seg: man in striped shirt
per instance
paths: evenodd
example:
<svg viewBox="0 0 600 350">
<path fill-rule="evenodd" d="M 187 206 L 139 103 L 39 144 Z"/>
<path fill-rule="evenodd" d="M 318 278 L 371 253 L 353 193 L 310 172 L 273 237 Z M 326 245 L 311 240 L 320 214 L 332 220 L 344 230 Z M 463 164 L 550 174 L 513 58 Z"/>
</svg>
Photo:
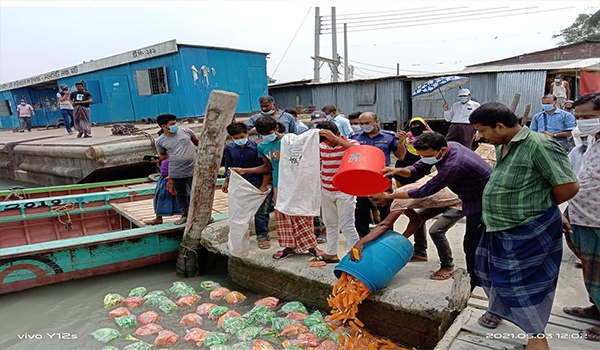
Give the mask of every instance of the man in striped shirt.
<svg viewBox="0 0 600 350">
<path fill-rule="evenodd" d="M 323 219 L 327 232 L 327 247 L 326 254 L 319 256 L 313 260 L 322 261 L 329 263 L 337 263 L 340 261 L 338 255 L 338 238 L 340 230 L 346 238 L 348 248 L 353 247 L 359 239 L 358 233 L 354 224 L 354 216 L 356 201 L 356 197 L 340 192 L 333 184 L 333 176 L 337 173 L 344 155 L 347 149 L 360 144 L 356 141 L 347 139 L 346 137 L 340 136 L 340 132 L 335 123 L 330 121 L 325 121 L 317 124 L 316 128 L 320 129 L 320 134 L 321 142 L 320 147 L 321 169 L 322 191 L 322 207 Z"/>
</svg>

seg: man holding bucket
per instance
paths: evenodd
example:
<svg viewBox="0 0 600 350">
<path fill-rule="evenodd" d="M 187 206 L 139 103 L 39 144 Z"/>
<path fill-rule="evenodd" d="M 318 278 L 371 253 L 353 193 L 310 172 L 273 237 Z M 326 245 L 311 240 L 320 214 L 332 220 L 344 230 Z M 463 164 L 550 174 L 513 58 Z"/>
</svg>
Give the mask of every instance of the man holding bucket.
<svg viewBox="0 0 600 350">
<path fill-rule="evenodd" d="M 404 177 L 411 177 L 429 173 L 434 164 L 438 172 L 433 178 L 419 188 L 410 190 L 401 190 L 392 194 L 386 193 L 377 194 L 370 197 L 377 199 L 399 199 L 422 198 L 432 195 L 447 187 L 459 197 L 463 203 L 463 212 L 466 217 L 466 230 L 463 245 L 466 258 L 467 270 L 470 274 L 472 290 L 480 284 L 475 274 L 474 261 L 478 243 L 485 229 L 482 219 L 482 195 L 492 171 L 491 166 L 487 163 L 476 153 L 457 142 L 447 142 L 443 135 L 436 132 L 431 132 L 420 135 L 413 145 L 422 158 L 413 165 L 405 168 L 385 168 L 381 171 L 386 176 L 398 175 Z"/>
</svg>

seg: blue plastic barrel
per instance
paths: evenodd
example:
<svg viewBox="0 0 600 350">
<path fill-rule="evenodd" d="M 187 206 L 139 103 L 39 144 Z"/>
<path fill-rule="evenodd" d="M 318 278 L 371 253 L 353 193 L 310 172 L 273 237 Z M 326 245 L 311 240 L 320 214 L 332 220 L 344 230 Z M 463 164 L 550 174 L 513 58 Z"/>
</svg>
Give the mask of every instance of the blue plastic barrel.
<svg viewBox="0 0 600 350">
<path fill-rule="evenodd" d="M 381 236 L 376 240 L 366 244 L 363 249 L 363 258 L 357 262 L 351 261 L 349 253 L 341 260 L 334 270 L 334 274 L 338 279 L 344 271 L 345 272 L 355 277 L 364 283 L 370 290 L 372 294 L 384 286 L 409 262 L 412 257 L 414 250 L 412 243 L 405 237 L 401 234 L 390 230 Z"/>
</svg>

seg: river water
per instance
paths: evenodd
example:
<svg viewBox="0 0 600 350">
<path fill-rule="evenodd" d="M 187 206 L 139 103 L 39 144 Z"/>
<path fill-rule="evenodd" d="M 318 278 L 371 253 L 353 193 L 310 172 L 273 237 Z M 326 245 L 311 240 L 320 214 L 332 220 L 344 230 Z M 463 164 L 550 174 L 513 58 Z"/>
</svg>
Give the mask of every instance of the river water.
<svg viewBox="0 0 600 350">
<path fill-rule="evenodd" d="M 196 306 L 204 302 L 213 302 L 219 305 L 225 305 L 243 314 L 252 308 L 255 301 L 263 297 L 236 285 L 228 279 L 225 266 L 220 266 L 214 273 L 193 278 L 181 279 L 175 275 L 175 262 L 170 262 L 153 266 L 35 288 L 0 296 L 0 350 L 97 350 L 105 345 L 91 338 L 90 333 L 100 328 L 107 327 L 118 329 L 123 336 L 108 344 L 122 349 L 133 342 L 120 339 L 127 334 L 135 332 L 136 328 L 119 329 L 115 322 L 110 320 L 108 311 L 115 308 L 105 309 L 103 305 L 104 296 L 111 291 L 126 296 L 133 287 L 145 286 L 149 291 L 162 290 L 173 300 L 177 299 L 169 291 L 174 281 L 183 281 L 195 288 L 201 298 L 195 306 L 187 307 L 180 307 L 174 312 L 166 314 L 151 307 L 130 308 L 133 314 L 138 315 L 145 311 L 152 310 L 157 311 L 162 318 L 157 322 L 164 328 L 179 334 L 181 338 L 172 349 L 198 349 L 198 347 L 184 340 L 185 328 L 178 323 L 185 313 L 195 312 Z M 200 290 L 199 283 L 205 280 L 212 280 L 230 289 L 240 291 L 249 298 L 237 305 L 231 305 L 223 301 L 216 302 L 208 300 L 208 292 Z M 204 323 L 201 328 L 210 331 L 217 331 L 216 321 L 208 321 L 203 315 Z M 133 336 L 151 344 L 156 336 Z M 237 343 L 234 335 L 228 344 Z M 137 327 L 144 325 L 139 323 Z"/>
</svg>

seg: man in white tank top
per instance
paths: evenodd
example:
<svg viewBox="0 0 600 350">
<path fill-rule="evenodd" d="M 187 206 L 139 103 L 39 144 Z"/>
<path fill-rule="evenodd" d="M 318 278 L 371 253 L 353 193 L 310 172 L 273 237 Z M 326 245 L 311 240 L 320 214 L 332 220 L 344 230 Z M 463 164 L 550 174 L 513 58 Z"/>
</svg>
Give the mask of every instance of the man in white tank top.
<svg viewBox="0 0 600 350">
<path fill-rule="evenodd" d="M 556 74 L 555 77 L 554 82 L 551 83 L 550 88 L 550 93 L 557 97 L 558 107 L 562 108 L 565 102 L 569 99 L 570 93 L 570 88 L 569 83 L 563 80 L 562 74 Z"/>
</svg>

